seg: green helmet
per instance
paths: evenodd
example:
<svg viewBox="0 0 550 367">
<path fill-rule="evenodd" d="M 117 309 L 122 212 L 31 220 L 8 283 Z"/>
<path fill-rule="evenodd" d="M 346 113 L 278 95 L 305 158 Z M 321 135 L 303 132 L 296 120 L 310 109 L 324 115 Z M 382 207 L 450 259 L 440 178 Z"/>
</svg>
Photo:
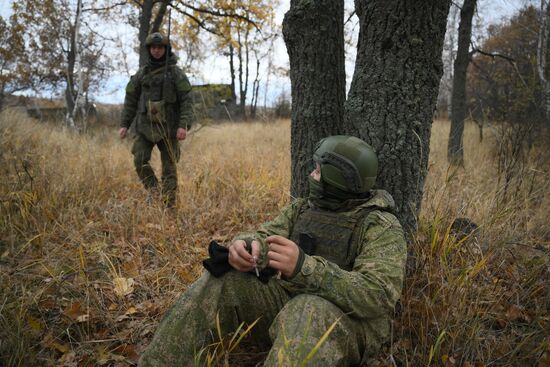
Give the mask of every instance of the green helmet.
<svg viewBox="0 0 550 367">
<path fill-rule="evenodd" d="M 156 33 L 149 34 L 146 39 L 145 46 L 149 47 L 152 45 L 159 45 L 167 47 L 169 46 L 169 41 L 167 37 L 158 32 L 154 32 Z"/>
<path fill-rule="evenodd" d="M 313 156 L 314 161 L 320 165 L 321 171 L 321 181 L 346 192 L 357 194 L 364 193 L 370 190 L 374 185 L 378 169 L 378 161 L 377 156 L 372 147 L 358 137 L 337 135 L 328 137 L 323 139 L 318 143 Z"/>
</svg>

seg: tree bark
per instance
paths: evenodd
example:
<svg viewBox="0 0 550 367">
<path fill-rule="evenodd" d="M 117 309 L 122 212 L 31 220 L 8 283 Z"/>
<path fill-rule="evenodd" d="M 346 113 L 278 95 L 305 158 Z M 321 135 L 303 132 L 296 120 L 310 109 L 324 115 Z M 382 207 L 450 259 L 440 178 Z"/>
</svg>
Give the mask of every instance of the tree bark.
<svg viewBox="0 0 550 367">
<path fill-rule="evenodd" d="M 236 102 L 235 79 L 235 75 L 234 56 L 234 48 L 232 44 L 230 44 L 229 47 L 229 61 L 230 65 L 231 83 L 231 87 L 232 99 L 235 104 Z"/>
<path fill-rule="evenodd" d="M 543 109 L 545 113 L 545 123 L 549 137 L 550 135 L 550 82 L 546 76 L 546 57 L 548 46 L 549 27 L 550 9 L 550 2 L 545 0 L 541 0 L 540 15 L 540 26 L 538 38 L 537 53 L 537 70 L 542 87 L 543 95 Z"/>
<path fill-rule="evenodd" d="M 463 166 L 464 162 L 463 148 L 463 140 L 464 122 L 466 115 L 466 78 L 467 70 L 470 60 L 470 56 L 469 49 L 471 40 L 472 26 L 472 20 L 475 10 L 476 4 L 476 0 L 465 0 L 460 13 L 460 17 L 457 53 L 454 64 L 454 71 L 452 93 L 452 105 L 450 133 L 448 143 L 448 162 L 452 165 Z"/>
<path fill-rule="evenodd" d="M 402 0 L 356 0 L 355 4 L 360 23 L 360 30 L 355 70 L 346 106 L 346 124 L 351 131 L 373 146 L 379 157 L 379 173 L 376 186 L 388 190 L 397 204 L 397 214 L 403 226 L 410 233 L 416 229 L 416 219 L 420 209 L 424 183 L 427 172 L 431 127 L 442 70 L 441 57 L 450 0 L 428 0 L 424 1 Z"/>
<path fill-rule="evenodd" d="M 70 128 L 75 128 L 74 114 L 75 110 L 75 101 L 76 97 L 74 76 L 74 72 L 77 56 L 78 48 L 77 40 L 80 14 L 79 11 L 80 2 L 79 0 L 74 23 L 70 27 L 71 32 L 70 37 L 70 45 L 67 54 L 66 86 L 65 91 L 66 123 Z"/>
<path fill-rule="evenodd" d="M 344 5 L 342 0 L 291 0 L 290 9 L 285 15 L 283 22 L 283 34 L 289 56 L 292 104 L 291 129 L 291 196 L 296 197 L 303 197 L 308 195 L 308 184 L 307 177 L 313 168 L 312 155 L 316 144 L 320 139 L 331 135 L 342 134 L 346 131 L 343 118 L 345 94 L 344 42 L 343 29 Z"/>
</svg>

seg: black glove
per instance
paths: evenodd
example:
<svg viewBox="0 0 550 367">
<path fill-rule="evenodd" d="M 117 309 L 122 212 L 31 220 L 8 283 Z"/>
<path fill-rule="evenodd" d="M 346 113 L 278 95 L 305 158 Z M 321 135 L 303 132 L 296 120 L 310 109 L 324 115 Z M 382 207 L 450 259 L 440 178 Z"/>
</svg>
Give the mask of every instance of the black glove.
<svg viewBox="0 0 550 367">
<path fill-rule="evenodd" d="M 208 251 L 210 256 L 208 259 L 203 260 L 203 266 L 215 277 L 219 277 L 227 272 L 232 269 L 232 266 L 229 264 L 228 259 L 229 250 L 225 247 L 220 245 L 215 241 L 211 241 L 208 247 Z"/>
</svg>

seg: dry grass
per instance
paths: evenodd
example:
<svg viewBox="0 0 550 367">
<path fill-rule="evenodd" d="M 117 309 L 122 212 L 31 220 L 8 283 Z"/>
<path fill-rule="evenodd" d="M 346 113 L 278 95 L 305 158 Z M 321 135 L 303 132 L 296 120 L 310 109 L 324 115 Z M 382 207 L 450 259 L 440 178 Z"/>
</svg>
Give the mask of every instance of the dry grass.
<svg viewBox="0 0 550 367">
<path fill-rule="evenodd" d="M 46 365 L 131 365 L 150 338 L 166 308 L 202 271 L 200 263 L 210 238 L 226 241 L 239 231 L 254 228 L 289 202 L 289 122 L 227 124 L 200 129 L 185 142 L 179 168 L 179 203 L 176 213 L 167 213 L 159 206 L 148 206 L 133 167 L 129 142 L 119 142 L 114 131 L 96 131 L 84 137 L 50 125 L 42 125 L 6 111 L 0 118 L 0 365 L 13 366 Z M 417 266 L 407 280 L 400 311 L 394 325 L 394 339 L 372 365 L 481 365 L 522 366 L 549 363 L 549 251 L 550 229 L 548 225 L 550 194 L 548 164 L 533 151 L 529 173 L 520 183 L 512 200 L 503 201 L 494 163 L 493 144 L 490 138 L 479 144 L 474 126 L 466 129 L 466 169 L 450 172 L 445 161 L 447 122 L 434 122 L 430 166 L 416 242 Z M 469 217 L 482 227 L 475 240 L 457 241 L 447 230 L 455 217 Z M 153 164 L 158 170 L 159 156 L 154 155 Z"/>
</svg>

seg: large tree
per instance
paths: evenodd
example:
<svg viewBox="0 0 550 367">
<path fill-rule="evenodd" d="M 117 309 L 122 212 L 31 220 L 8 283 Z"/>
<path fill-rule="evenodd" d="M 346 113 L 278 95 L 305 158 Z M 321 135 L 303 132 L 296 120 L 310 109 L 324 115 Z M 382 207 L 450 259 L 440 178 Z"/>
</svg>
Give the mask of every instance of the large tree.
<svg viewBox="0 0 550 367">
<path fill-rule="evenodd" d="M 292 105 L 291 130 L 291 169 L 292 173 L 291 196 L 305 196 L 307 188 L 307 176 L 313 167 L 311 157 L 315 145 L 321 138 L 345 132 L 344 123 L 345 82 L 344 57 L 344 39 L 343 28 L 344 6 L 343 1 L 327 0 L 314 1 L 292 0 L 290 9 L 285 15 L 283 23 L 283 34 L 289 55 Z"/>
<path fill-rule="evenodd" d="M 464 158 L 463 149 L 463 140 L 464 122 L 466 115 L 466 75 L 471 56 L 470 52 L 470 48 L 472 29 L 472 20 L 476 6 L 476 0 L 464 0 L 460 15 L 460 21 L 458 33 L 458 47 L 454 64 L 454 72 L 452 88 L 451 113 L 451 124 L 448 145 L 448 162 L 454 165 L 462 166 Z"/>
<path fill-rule="evenodd" d="M 293 104 L 292 127 L 292 195 L 306 195 L 307 187 L 300 177 L 305 175 L 315 142 L 318 138 L 335 133 L 345 133 L 357 135 L 373 146 L 379 156 L 380 170 L 376 185 L 386 189 L 392 194 L 398 207 L 398 214 L 405 227 L 412 229 L 416 227 L 416 217 L 420 207 L 424 182 L 427 172 L 431 126 L 442 68 L 441 54 L 450 0 L 409 1 L 405 0 L 356 0 L 355 5 L 360 24 L 355 70 L 344 112 L 341 108 L 344 99 L 340 80 L 344 79 L 343 55 L 343 38 L 323 37 L 323 31 L 338 34 L 342 20 L 341 12 L 334 11 L 343 1 L 325 1 L 332 10 L 309 16 L 315 5 L 324 1 L 293 0 L 284 21 L 283 30 L 290 59 Z M 301 30 L 300 39 L 328 38 L 326 45 L 313 43 L 311 54 L 304 54 L 307 44 L 287 41 L 292 30 Z M 316 88 L 323 88 L 329 96 L 319 93 Z M 299 65 L 300 70 L 291 70 Z"/>
</svg>

